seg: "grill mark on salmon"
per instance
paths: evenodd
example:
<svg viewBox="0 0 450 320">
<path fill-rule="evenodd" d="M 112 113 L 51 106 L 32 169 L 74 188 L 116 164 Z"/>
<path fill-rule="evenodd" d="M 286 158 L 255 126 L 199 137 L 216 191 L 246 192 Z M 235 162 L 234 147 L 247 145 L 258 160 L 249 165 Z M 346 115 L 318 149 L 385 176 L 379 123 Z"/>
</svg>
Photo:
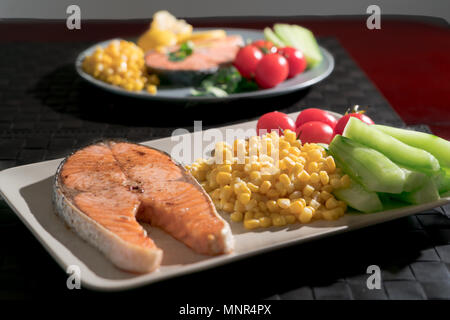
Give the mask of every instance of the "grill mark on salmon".
<svg viewBox="0 0 450 320">
<path fill-rule="evenodd" d="M 218 215 L 210 198 L 192 176 L 180 165 L 176 163 L 165 153 L 145 146 L 124 142 L 107 141 L 91 145 L 76 152 L 63 161 L 57 171 L 54 188 L 54 200 L 57 211 L 79 235 L 102 251 L 115 265 L 124 270 L 141 273 L 153 271 L 160 265 L 163 253 L 148 235 L 138 221 L 149 223 L 162 229 L 194 250 L 199 253 L 213 255 L 230 252 L 233 247 L 233 241 L 229 225 Z"/>
</svg>

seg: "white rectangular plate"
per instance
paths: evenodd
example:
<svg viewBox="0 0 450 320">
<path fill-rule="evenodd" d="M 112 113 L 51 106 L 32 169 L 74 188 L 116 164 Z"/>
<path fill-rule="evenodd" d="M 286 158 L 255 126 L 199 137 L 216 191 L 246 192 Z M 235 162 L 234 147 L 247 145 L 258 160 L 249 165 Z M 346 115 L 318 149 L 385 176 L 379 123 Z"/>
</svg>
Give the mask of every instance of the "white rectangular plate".
<svg viewBox="0 0 450 320">
<path fill-rule="evenodd" d="M 145 226 L 150 236 L 164 252 L 164 256 L 161 268 L 156 272 L 140 275 L 133 274 L 122 271 L 113 266 L 99 251 L 77 236 L 74 232 L 67 228 L 63 221 L 54 213 L 51 200 L 52 185 L 55 172 L 62 159 L 57 159 L 8 169 L 0 172 L 0 193 L 22 221 L 65 271 L 70 264 L 80 266 L 82 285 L 95 290 L 114 291 L 134 288 L 169 278 L 202 270 L 292 244 L 303 242 L 338 233 L 355 229 L 406 216 L 449 203 L 450 198 L 444 198 L 434 202 L 415 206 L 409 206 L 387 211 L 370 214 L 348 214 L 336 221 L 317 221 L 307 225 L 294 224 L 284 227 L 275 227 L 253 231 L 246 231 L 241 224 L 230 222 L 236 245 L 234 253 L 215 257 L 204 256 L 197 254 L 159 229 Z M 169 137 L 143 143 L 170 153 L 176 142 Z M 251 121 L 218 129 L 223 133 L 230 128 L 254 129 L 257 121 Z M 192 138 L 194 134 L 185 134 L 184 138 Z M 228 215 L 224 214 L 225 219 L 229 222 Z M 211 142 L 202 142 L 206 146 Z"/>
</svg>

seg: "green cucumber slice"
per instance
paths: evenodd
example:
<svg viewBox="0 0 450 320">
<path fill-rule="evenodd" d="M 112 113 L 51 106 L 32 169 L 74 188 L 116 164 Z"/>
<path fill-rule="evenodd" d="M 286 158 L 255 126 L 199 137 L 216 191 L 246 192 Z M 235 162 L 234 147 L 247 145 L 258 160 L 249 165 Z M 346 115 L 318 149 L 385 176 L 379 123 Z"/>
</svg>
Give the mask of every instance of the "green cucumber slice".
<svg viewBox="0 0 450 320">
<path fill-rule="evenodd" d="M 393 162 L 381 153 L 375 150 L 343 136 L 336 135 L 329 146 L 329 151 L 341 169 L 357 182 L 360 183 L 369 191 L 392 193 L 402 193 L 405 181 L 405 172 Z"/>
<path fill-rule="evenodd" d="M 273 32 L 271 28 L 267 27 L 264 30 L 264 35 L 266 39 L 267 40 L 272 42 L 275 46 L 280 47 L 284 47 L 285 45 L 281 39 Z"/>
<path fill-rule="evenodd" d="M 383 210 L 383 206 L 376 192 L 367 191 L 362 185 L 352 180 L 349 188 L 340 188 L 333 191 L 334 195 L 339 199 L 347 203 L 347 205 L 359 211 L 366 213 L 381 211 Z"/>
<path fill-rule="evenodd" d="M 376 150 L 382 153 L 393 161 L 408 168 L 423 172 L 431 175 L 432 174 L 437 173 L 440 167 L 438 160 L 433 155 L 426 151 L 415 147 L 410 146 L 383 132 L 370 125 L 366 124 L 360 120 L 354 117 L 350 117 L 342 135 Z"/>
<path fill-rule="evenodd" d="M 302 51 L 307 61 L 309 67 L 314 67 L 319 64 L 323 59 L 320 49 L 314 36 L 312 32 L 305 28 L 301 27 L 297 25 L 281 24 L 275 24 L 274 27 L 275 34 L 280 38 L 285 45 L 294 47 Z"/>
<path fill-rule="evenodd" d="M 429 152 L 435 157 L 436 157 L 442 167 L 443 166 L 450 167 L 450 141 L 441 138 L 434 135 L 416 131 L 397 128 L 381 125 L 374 125 L 375 128 L 397 139 L 410 146 L 422 149 Z"/>
</svg>

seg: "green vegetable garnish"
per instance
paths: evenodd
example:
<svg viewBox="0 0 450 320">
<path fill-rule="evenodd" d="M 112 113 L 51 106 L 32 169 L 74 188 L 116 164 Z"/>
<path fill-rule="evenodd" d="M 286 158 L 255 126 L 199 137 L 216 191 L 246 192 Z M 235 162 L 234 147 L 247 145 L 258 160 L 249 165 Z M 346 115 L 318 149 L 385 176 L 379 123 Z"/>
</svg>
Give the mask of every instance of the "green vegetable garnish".
<svg viewBox="0 0 450 320">
<path fill-rule="evenodd" d="M 190 41 L 185 41 L 187 42 L 182 43 L 177 51 L 171 52 L 168 55 L 169 60 L 175 62 L 183 61 L 185 59 L 193 53 L 194 48 L 194 44 Z"/>
<path fill-rule="evenodd" d="M 242 77 L 235 67 L 231 66 L 221 68 L 214 74 L 204 79 L 201 83 L 198 88 L 191 91 L 192 95 L 197 96 L 207 96 L 224 97 L 230 94 L 236 93 L 253 91 L 258 89 L 257 84 Z"/>
</svg>

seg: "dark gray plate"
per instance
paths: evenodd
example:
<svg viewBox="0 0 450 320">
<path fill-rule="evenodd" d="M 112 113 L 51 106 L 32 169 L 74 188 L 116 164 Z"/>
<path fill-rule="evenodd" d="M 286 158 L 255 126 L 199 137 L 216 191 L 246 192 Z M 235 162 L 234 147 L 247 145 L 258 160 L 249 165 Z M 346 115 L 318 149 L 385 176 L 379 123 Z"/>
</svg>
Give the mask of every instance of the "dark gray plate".
<svg viewBox="0 0 450 320">
<path fill-rule="evenodd" d="M 334 57 L 325 49 L 320 47 L 323 56 L 323 60 L 319 65 L 312 69 L 308 70 L 293 78 L 285 81 L 274 88 L 242 93 L 232 94 L 226 97 L 194 96 L 190 94 L 192 87 L 171 87 L 159 86 L 158 91 L 156 95 L 152 95 L 144 91 L 136 92 L 127 91 L 121 88 L 96 79 L 83 71 L 81 67 L 83 59 L 94 51 L 97 46 L 106 47 L 112 39 L 95 44 L 79 54 L 75 62 L 76 70 L 81 77 L 91 83 L 99 87 L 114 93 L 139 98 L 151 100 L 159 100 L 185 102 L 222 102 L 242 98 L 262 98 L 285 94 L 304 88 L 308 87 L 324 79 L 331 73 L 334 68 Z M 264 38 L 263 32 L 254 30 L 244 29 L 224 29 L 229 34 L 238 34 L 242 36 L 244 41 L 248 40 L 252 41 Z M 207 30 L 200 28 L 196 28 L 196 30 Z"/>
</svg>

